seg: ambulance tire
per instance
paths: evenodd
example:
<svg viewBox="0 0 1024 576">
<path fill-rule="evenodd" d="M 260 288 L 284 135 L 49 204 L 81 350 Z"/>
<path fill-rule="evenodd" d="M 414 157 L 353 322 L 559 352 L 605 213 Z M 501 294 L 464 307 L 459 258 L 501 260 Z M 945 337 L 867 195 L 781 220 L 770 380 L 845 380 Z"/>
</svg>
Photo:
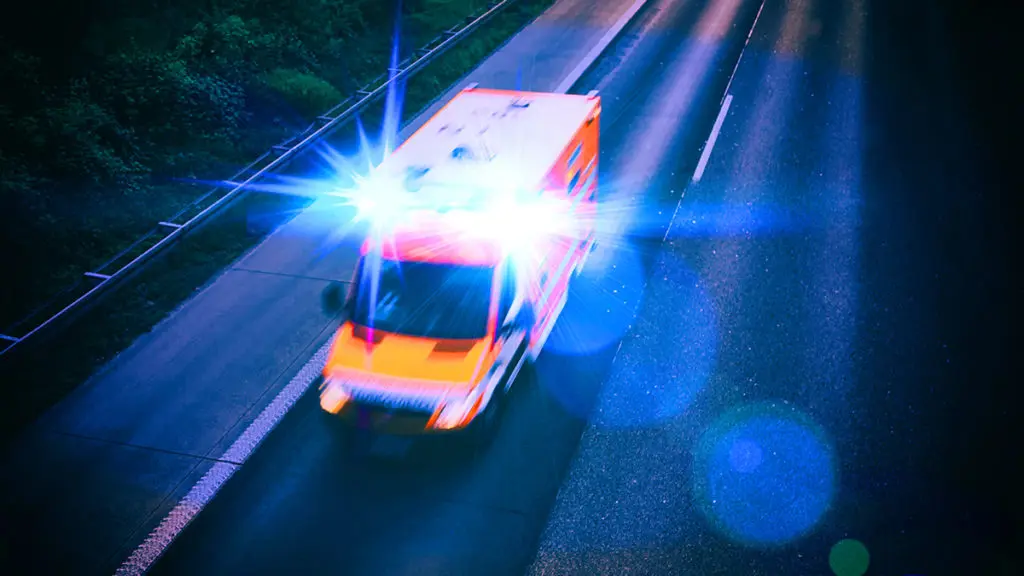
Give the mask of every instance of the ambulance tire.
<svg viewBox="0 0 1024 576">
<path fill-rule="evenodd" d="M 491 400 L 485 408 L 483 413 L 478 416 L 470 426 L 464 438 L 465 446 L 472 450 L 481 450 L 487 448 L 497 434 L 504 397 L 503 391 L 499 386 Z"/>
<path fill-rule="evenodd" d="M 466 436 L 470 447 L 477 450 L 486 448 L 493 440 L 498 432 L 504 411 L 508 393 L 511 388 L 511 383 L 502 380 L 497 386 L 490 401 L 482 414 L 478 416 L 470 426 Z M 523 342 L 520 354 L 525 356 L 524 368 L 530 364 L 530 360 L 527 350 L 527 344 Z M 516 377 L 522 377 L 522 368 Z"/>
</svg>

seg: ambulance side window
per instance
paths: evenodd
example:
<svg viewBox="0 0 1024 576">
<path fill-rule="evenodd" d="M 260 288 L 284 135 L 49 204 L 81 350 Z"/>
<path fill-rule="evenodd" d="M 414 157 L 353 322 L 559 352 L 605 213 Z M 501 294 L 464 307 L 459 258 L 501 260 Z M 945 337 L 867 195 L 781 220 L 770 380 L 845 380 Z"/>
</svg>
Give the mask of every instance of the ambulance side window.
<svg viewBox="0 0 1024 576">
<path fill-rule="evenodd" d="M 498 311 L 498 320 L 499 326 L 505 322 L 516 296 L 516 284 L 514 274 L 510 267 L 506 267 L 502 275 L 502 283 Z"/>
<path fill-rule="evenodd" d="M 572 167 L 575 163 L 579 156 L 582 150 L 582 142 L 580 142 L 575 148 L 571 154 L 567 162 L 567 166 Z"/>
<path fill-rule="evenodd" d="M 580 171 L 576 171 L 572 177 L 567 187 L 567 190 L 570 195 L 575 191 L 575 188 L 580 176 Z"/>
</svg>

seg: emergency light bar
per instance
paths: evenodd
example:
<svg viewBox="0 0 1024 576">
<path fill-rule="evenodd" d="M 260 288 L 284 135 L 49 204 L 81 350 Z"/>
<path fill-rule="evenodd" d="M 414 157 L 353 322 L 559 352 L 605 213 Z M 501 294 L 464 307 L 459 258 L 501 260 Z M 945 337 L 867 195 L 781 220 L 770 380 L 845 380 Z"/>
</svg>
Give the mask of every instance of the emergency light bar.
<svg viewBox="0 0 1024 576">
<path fill-rule="evenodd" d="M 355 220 L 369 223 L 376 233 L 386 236 L 400 229 L 414 228 L 425 235 L 436 234 L 453 240 L 478 241 L 497 241 L 512 251 L 555 236 L 577 236 L 578 225 L 570 198 L 531 192 L 512 186 L 481 187 L 477 186 L 449 186 L 433 185 L 410 192 L 400 180 L 379 172 L 366 179 L 358 179 L 356 188 L 342 195 L 356 210 Z"/>
</svg>

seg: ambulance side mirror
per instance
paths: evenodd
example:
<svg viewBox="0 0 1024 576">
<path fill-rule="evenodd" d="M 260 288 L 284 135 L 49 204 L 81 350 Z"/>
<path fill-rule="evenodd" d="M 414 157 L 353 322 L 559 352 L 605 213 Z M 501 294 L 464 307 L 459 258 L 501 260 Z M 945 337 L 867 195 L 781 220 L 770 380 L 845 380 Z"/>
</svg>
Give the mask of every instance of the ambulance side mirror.
<svg viewBox="0 0 1024 576">
<path fill-rule="evenodd" d="M 331 282 L 323 291 L 321 297 L 321 302 L 324 313 L 330 316 L 335 316 L 341 313 L 344 307 L 345 299 L 345 295 L 340 284 Z"/>
</svg>

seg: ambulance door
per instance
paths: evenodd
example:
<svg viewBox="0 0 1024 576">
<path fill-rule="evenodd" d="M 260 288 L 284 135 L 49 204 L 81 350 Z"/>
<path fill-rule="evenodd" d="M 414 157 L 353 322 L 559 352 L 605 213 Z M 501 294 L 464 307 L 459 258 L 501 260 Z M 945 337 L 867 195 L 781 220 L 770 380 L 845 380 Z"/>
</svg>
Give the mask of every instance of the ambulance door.
<svg viewBox="0 0 1024 576">
<path fill-rule="evenodd" d="M 581 224 L 579 239 L 580 259 L 588 252 L 595 236 L 596 204 L 596 196 L 598 169 L 597 149 L 591 140 L 596 139 L 596 131 L 591 124 L 587 124 L 578 132 L 573 149 L 567 160 L 566 194 L 572 199 L 573 209 Z"/>
<path fill-rule="evenodd" d="M 524 292 L 520 287 L 513 268 L 507 261 L 501 267 L 499 275 L 499 284 L 497 314 L 497 328 L 494 345 L 498 349 L 495 359 L 495 365 L 503 367 L 505 390 L 510 386 L 527 350 L 523 344 L 536 325 L 533 309 Z"/>
<path fill-rule="evenodd" d="M 567 301 L 569 282 L 572 276 L 578 250 L 576 242 L 563 238 L 554 242 L 550 245 L 545 258 L 538 273 L 539 296 L 535 303 L 536 322 L 530 344 L 532 358 L 537 358 Z"/>
</svg>

